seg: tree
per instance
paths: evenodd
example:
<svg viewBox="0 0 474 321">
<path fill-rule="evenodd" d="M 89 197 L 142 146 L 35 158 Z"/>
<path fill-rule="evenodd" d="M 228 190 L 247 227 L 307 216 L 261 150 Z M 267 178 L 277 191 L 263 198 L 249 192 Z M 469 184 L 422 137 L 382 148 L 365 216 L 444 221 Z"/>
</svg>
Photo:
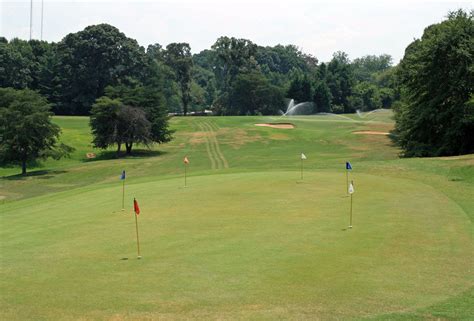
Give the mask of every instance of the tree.
<svg viewBox="0 0 474 321">
<path fill-rule="evenodd" d="M 315 108 L 315 112 L 331 112 L 331 104 L 332 98 L 330 90 L 325 81 L 318 81 L 315 86 L 313 100 Z"/>
<path fill-rule="evenodd" d="M 343 52 L 335 52 L 332 59 L 327 66 L 327 84 L 331 92 L 332 100 L 332 104 L 343 107 L 343 112 L 354 112 L 349 103 L 349 98 L 352 94 L 354 79 L 353 73 L 348 56 Z"/>
<path fill-rule="evenodd" d="M 363 81 L 354 86 L 352 95 L 349 99 L 350 104 L 353 109 L 357 110 L 368 111 L 380 108 L 382 108 L 382 102 L 379 90 L 377 86 L 368 82 Z"/>
<path fill-rule="evenodd" d="M 69 155 L 74 149 L 58 141 L 61 132 L 59 127 L 51 122 L 51 116 L 50 107 L 46 100 L 37 93 L 30 90 L 15 90 L 11 88 L 0 88 L 0 162 L 4 164 L 15 163 L 20 163 L 22 168 L 22 174 L 26 175 L 27 163 L 50 157 L 57 159 Z"/>
<path fill-rule="evenodd" d="M 125 77 L 139 78 L 143 73 L 145 54 L 144 48 L 140 47 L 136 40 L 127 37 L 116 28 L 107 24 L 87 26 L 83 31 L 68 34 L 58 45 L 57 51 L 60 67 L 59 72 L 61 80 L 61 100 L 62 104 L 61 113 L 68 114 L 79 114 L 86 115 L 97 98 L 103 96 L 105 87 L 116 84 Z"/>
<path fill-rule="evenodd" d="M 236 78 L 232 93 L 232 98 L 233 104 L 231 105 L 229 113 L 235 115 L 259 114 L 268 115 L 277 114 L 284 104 L 283 93 L 278 87 L 271 85 L 261 73 L 255 72 L 245 74 L 241 74 Z"/>
<path fill-rule="evenodd" d="M 191 100 L 190 90 L 191 80 L 191 75 L 193 64 L 190 45 L 186 43 L 171 43 L 166 47 L 165 58 L 166 63 L 174 70 L 177 82 L 179 83 L 181 93 L 181 97 L 183 108 L 183 114 L 186 115 L 188 111 L 188 106 Z"/>
<path fill-rule="evenodd" d="M 287 93 L 287 97 L 291 98 L 298 102 L 306 102 L 312 100 L 312 88 L 311 83 L 309 79 L 306 74 L 302 77 L 298 76 L 291 81 L 289 89 Z"/>
<path fill-rule="evenodd" d="M 373 82 L 375 77 L 378 73 L 382 72 L 390 68 L 392 64 L 392 57 L 387 54 L 383 54 L 379 56 L 373 55 L 367 55 L 353 60 L 352 65 L 353 70 L 355 78 L 359 81 Z"/>
<path fill-rule="evenodd" d="M 105 96 L 98 99 L 96 103 L 92 106 L 91 113 L 90 124 L 92 129 L 93 139 L 93 145 L 98 148 L 105 149 L 112 145 L 117 145 L 117 155 L 121 150 L 121 145 L 125 145 L 127 154 L 131 154 L 134 143 L 140 143 L 149 146 L 153 140 L 153 136 L 151 133 L 151 124 L 147 119 L 143 110 L 139 108 L 124 105 L 120 100 L 114 99 Z"/>
<path fill-rule="evenodd" d="M 403 104 L 397 108 L 395 116 L 396 124 L 394 133 L 396 142 L 402 147 L 405 156 L 425 156 L 454 155 L 474 152 L 474 110 L 472 101 L 474 89 L 474 44 L 473 40 L 474 28 L 473 11 L 469 12 L 459 11 L 448 13 L 447 20 L 430 26 L 426 28 L 421 39 L 416 40 L 407 47 L 404 57 L 400 64 L 399 75 L 402 86 Z"/>
</svg>

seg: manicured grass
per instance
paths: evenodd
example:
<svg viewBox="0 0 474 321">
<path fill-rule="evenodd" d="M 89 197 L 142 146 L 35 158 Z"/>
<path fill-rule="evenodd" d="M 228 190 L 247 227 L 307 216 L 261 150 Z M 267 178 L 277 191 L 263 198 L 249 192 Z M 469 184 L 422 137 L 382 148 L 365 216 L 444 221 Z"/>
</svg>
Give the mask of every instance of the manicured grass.
<svg viewBox="0 0 474 321">
<path fill-rule="evenodd" d="M 388 131 L 392 125 L 389 111 L 365 115 L 300 117 L 284 119 L 297 125 L 293 131 L 256 127 L 254 123 L 283 121 L 275 117 L 249 117 L 173 118 L 172 123 L 177 132 L 173 142 L 125 159 L 104 159 L 92 161 L 85 160 L 85 153 L 91 150 L 86 118 L 55 118 L 63 129 L 65 142 L 77 147 L 71 159 L 46 162 L 26 177 L 11 176 L 13 169 L 0 169 L 0 195 L 6 197 L 0 205 L 1 274 L 0 289 L 0 319 L 5 320 L 163 320 L 310 320 L 321 319 L 416 320 L 425 319 L 468 320 L 473 318 L 473 252 L 474 186 L 474 155 L 453 158 L 401 159 L 386 136 L 352 134 L 359 130 Z M 345 191 L 344 163 L 350 159 L 354 168 L 351 177 L 355 182 L 353 230 L 347 229 L 350 203 Z M 132 197 L 138 198 L 142 212 L 139 217 L 142 260 L 136 260 L 135 226 L 131 206 Z M 122 213 L 120 171 L 127 169 L 126 211 Z M 190 160 L 188 187 L 184 188 L 182 159 L 186 154 Z M 307 156 L 304 179 L 300 181 L 299 154 L 303 151 Z"/>
</svg>

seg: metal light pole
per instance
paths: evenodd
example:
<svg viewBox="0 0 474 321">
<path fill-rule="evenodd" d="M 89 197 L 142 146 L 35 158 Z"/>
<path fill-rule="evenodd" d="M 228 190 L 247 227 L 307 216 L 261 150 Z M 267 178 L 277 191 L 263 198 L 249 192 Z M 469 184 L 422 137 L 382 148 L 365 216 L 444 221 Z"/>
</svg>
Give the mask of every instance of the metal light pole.
<svg viewBox="0 0 474 321">
<path fill-rule="evenodd" d="M 30 38 L 28 39 L 32 40 L 32 35 L 33 19 L 33 0 L 30 0 Z"/>
</svg>

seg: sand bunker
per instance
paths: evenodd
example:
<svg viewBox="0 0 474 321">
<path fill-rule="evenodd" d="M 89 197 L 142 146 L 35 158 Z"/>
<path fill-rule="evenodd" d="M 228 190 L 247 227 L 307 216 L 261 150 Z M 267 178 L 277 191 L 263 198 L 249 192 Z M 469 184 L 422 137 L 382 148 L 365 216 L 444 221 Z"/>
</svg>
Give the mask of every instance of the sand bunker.
<svg viewBox="0 0 474 321">
<path fill-rule="evenodd" d="M 94 153 L 86 153 L 86 157 L 89 159 L 93 159 L 96 158 L 96 154 Z"/>
<path fill-rule="evenodd" d="M 255 124 L 255 126 L 266 127 L 276 128 L 281 129 L 292 129 L 296 127 L 293 124 L 289 123 L 261 123 L 259 124 Z"/>
<path fill-rule="evenodd" d="M 387 132 L 371 131 L 355 131 L 357 132 L 353 132 L 353 134 L 359 134 L 376 135 L 387 135 L 391 134 Z"/>
</svg>

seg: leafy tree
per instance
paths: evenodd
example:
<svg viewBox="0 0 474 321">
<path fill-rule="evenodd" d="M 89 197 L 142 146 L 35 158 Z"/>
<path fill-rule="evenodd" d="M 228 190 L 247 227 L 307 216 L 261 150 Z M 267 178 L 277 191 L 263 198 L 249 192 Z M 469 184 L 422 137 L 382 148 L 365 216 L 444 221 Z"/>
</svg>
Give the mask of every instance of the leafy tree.
<svg viewBox="0 0 474 321">
<path fill-rule="evenodd" d="M 50 107 L 46 100 L 34 91 L 28 90 L 15 90 L 11 88 L 0 88 L 0 162 L 4 164 L 15 163 L 21 164 L 22 170 L 22 174 L 26 175 L 27 163 L 50 157 L 57 159 L 67 155 L 73 151 L 73 148 L 59 142 L 60 128 L 51 122 L 51 116 Z"/>
<path fill-rule="evenodd" d="M 247 74 L 241 74 L 236 78 L 232 93 L 232 103 L 230 113 L 236 115 L 260 114 L 267 115 L 276 114 L 281 109 L 284 104 L 283 93 L 278 87 L 271 85 L 261 73 L 256 72 L 252 72 Z"/>
<path fill-rule="evenodd" d="M 232 37 L 221 37 L 210 47 L 215 51 L 213 68 L 217 79 L 220 85 L 219 88 L 221 91 L 228 92 L 233 82 L 239 73 L 246 73 L 257 69 L 257 62 L 255 58 L 257 46 L 249 40 L 245 39 L 239 39 Z"/>
<path fill-rule="evenodd" d="M 61 88 L 62 86 L 61 96 L 62 108 L 58 111 L 65 114 L 88 114 L 91 106 L 97 98 L 103 96 L 105 87 L 116 84 L 125 77 L 140 78 L 143 72 L 145 53 L 143 48 L 139 46 L 136 40 L 127 37 L 116 28 L 107 24 L 87 26 L 83 31 L 68 34 L 58 45 L 57 52 L 60 68 Z"/>
<path fill-rule="evenodd" d="M 355 78 L 359 81 L 373 82 L 376 74 L 384 71 L 390 68 L 392 64 L 392 57 L 387 54 L 383 54 L 379 56 L 373 55 L 367 55 L 363 57 L 354 59 L 352 63 L 352 70 L 353 68 Z"/>
<path fill-rule="evenodd" d="M 191 75 L 193 63 L 190 46 L 186 43 L 171 43 L 166 47 L 165 58 L 167 65 L 171 67 L 175 71 L 176 79 L 180 87 L 181 93 L 181 98 L 183 109 L 184 116 L 188 111 L 188 106 L 191 100 L 190 89 L 191 82 L 192 78 Z"/>
<path fill-rule="evenodd" d="M 377 86 L 366 81 L 358 83 L 353 90 L 353 95 L 349 98 L 351 107 L 356 110 L 368 111 L 380 108 L 382 107 L 382 102 L 379 90 Z"/>
<path fill-rule="evenodd" d="M 474 110 L 473 106 L 474 78 L 474 43 L 473 39 L 474 31 L 473 11 L 469 12 L 459 11 L 449 13 L 446 21 L 426 27 L 421 39 L 416 40 L 407 47 L 404 57 L 400 64 L 399 73 L 401 83 L 403 87 L 402 91 L 404 104 L 396 108 L 396 127 L 394 132 L 396 141 L 403 149 L 405 156 L 425 156 L 454 155 L 474 152 Z"/>
<path fill-rule="evenodd" d="M 310 81 L 307 75 L 302 76 L 304 77 L 297 76 L 290 84 L 289 89 L 286 96 L 300 102 L 312 101 L 312 86 Z"/>
<path fill-rule="evenodd" d="M 6 42 L 0 42 L 0 87 L 10 87 L 18 89 L 23 89 L 28 87 L 32 81 L 32 74 L 31 67 L 32 63 L 31 58 L 32 55 L 31 48 L 28 48 L 28 45 L 25 45 L 26 41 L 17 39 L 13 39 L 10 43 Z"/>
<path fill-rule="evenodd" d="M 133 107 L 124 105 L 120 100 L 114 99 L 105 96 L 98 99 L 91 109 L 91 114 L 90 123 L 92 130 L 94 147 L 105 149 L 113 145 L 117 144 L 117 155 L 121 150 L 121 145 L 125 145 L 127 154 L 131 154 L 132 150 L 134 144 L 139 143 L 148 146 L 153 142 L 153 136 L 151 132 L 151 124 L 147 119 L 144 111 L 140 108 Z"/>
<path fill-rule="evenodd" d="M 347 54 L 343 52 L 336 52 L 333 56 L 332 60 L 327 64 L 327 84 L 331 92 L 332 100 L 333 105 L 343 106 L 343 112 L 354 112 L 349 103 L 349 98 L 352 94 L 354 83 L 354 78 L 352 68 Z"/>
<path fill-rule="evenodd" d="M 318 81 L 315 86 L 313 100 L 315 108 L 315 112 L 331 112 L 332 98 L 330 90 L 325 81 Z"/>
</svg>

